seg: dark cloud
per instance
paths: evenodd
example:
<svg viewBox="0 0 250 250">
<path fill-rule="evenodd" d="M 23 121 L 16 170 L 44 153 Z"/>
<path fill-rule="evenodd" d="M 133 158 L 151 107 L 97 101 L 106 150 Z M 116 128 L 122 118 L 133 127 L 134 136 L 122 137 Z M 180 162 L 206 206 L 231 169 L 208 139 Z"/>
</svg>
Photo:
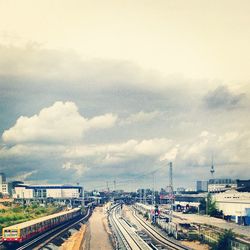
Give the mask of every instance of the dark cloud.
<svg viewBox="0 0 250 250">
<path fill-rule="evenodd" d="M 205 105 L 209 108 L 214 109 L 221 109 L 219 108 L 226 109 L 230 109 L 238 107 L 241 103 L 245 96 L 245 94 L 235 94 L 229 90 L 230 89 L 226 86 L 220 86 L 215 89 L 215 90 L 208 92 L 208 93 L 204 98 Z"/>
</svg>

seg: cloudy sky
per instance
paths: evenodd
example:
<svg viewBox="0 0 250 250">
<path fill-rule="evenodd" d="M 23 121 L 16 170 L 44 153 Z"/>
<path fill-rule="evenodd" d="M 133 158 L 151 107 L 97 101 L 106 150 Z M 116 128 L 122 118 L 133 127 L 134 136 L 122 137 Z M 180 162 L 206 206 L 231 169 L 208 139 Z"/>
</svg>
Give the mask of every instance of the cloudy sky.
<svg viewBox="0 0 250 250">
<path fill-rule="evenodd" d="M 196 0 L 183 1 L 179 0 L 126 0 L 87 1 L 83 0 L 68 1 L 64 0 L 12 0 L 0 1 L 0 171 L 5 172 L 9 178 L 35 183 L 81 183 L 87 188 L 97 187 L 102 189 L 116 180 L 118 188 L 152 187 L 152 174 L 144 174 L 159 169 L 155 174 L 157 188 L 168 186 L 168 162 L 173 161 L 175 186 L 193 187 L 196 180 L 210 178 L 209 171 L 213 154 L 215 165 L 215 176 L 249 179 L 250 147 L 250 14 L 250 1 L 218 0 L 214 1 Z"/>
</svg>

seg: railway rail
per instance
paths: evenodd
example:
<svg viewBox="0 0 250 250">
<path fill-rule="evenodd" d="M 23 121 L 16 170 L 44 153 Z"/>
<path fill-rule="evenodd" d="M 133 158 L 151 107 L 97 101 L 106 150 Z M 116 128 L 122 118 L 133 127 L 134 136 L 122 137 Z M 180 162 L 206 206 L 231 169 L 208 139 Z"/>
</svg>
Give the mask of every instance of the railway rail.
<svg viewBox="0 0 250 250">
<path fill-rule="evenodd" d="M 143 220 L 138 216 L 136 215 L 136 211 L 133 207 L 132 212 L 132 213 L 134 217 L 141 226 L 147 233 L 151 238 L 168 249 L 175 250 L 189 250 L 191 249 L 187 247 L 180 244 L 179 243 L 169 239 L 155 229 Z"/>
<path fill-rule="evenodd" d="M 110 221 L 113 228 L 113 231 L 115 231 L 117 238 L 118 244 L 116 245 L 116 249 L 117 249 L 146 250 L 152 249 L 146 242 L 142 240 L 142 238 L 138 235 L 136 233 L 128 223 L 118 215 L 120 209 L 120 205 L 115 205 L 111 210 L 110 217 Z"/>
<path fill-rule="evenodd" d="M 40 249 L 44 247 L 50 243 L 50 242 L 63 233 L 76 225 L 80 223 L 86 219 L 90 216 L 90 210 L 89 208 L 87 214 L 83 217 L 75 221 L 75 220 L 59 226 L 50 230 L 49 231 L 42 234 L 28 242 L 21 246 L 15 249 L 18 250 L 27 250 Z"/>
</svg>

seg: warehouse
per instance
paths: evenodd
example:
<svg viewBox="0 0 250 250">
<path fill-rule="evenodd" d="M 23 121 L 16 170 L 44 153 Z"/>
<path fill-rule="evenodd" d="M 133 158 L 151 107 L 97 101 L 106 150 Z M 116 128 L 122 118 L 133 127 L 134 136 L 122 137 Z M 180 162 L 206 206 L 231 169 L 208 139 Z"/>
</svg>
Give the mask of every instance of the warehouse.
<svg viewBox="0 0 250 250">
<path fill-rule="evenodd" d="M 224 216 L 229 220 L 236 222 L 237 224 L 250 225 L 250 193 L 248 192 L 239 192 L 235 190 L 231 190 L 221 193 L 213 194 L 213 198 L 216 202 L 217 208 L 222 211 L 223 211 Z"/>
<path fill-rule="evenodd" d="M 14 191 L 13 198 L 17 200 L 38 200 L 42 201 L 50 199 L 52 199 L 64 201 L 68 199 L 70 200 L 73 199 L 82 199 L 83 193 L 83 189 L 81 186 L 65 185 L 34 185 L 20 184 L 15 187 Z"/>
</svg>

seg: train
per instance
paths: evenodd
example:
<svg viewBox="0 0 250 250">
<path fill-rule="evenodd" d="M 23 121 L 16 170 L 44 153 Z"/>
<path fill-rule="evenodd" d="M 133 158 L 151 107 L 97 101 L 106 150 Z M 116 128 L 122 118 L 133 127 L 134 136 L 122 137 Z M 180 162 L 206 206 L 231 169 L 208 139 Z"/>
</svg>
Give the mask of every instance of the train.
<svg viewBox="0 0 250 250">
<path fill-rule="evenodd" d="M 7 243 L 5 244 L 12 243 L 22 243 L 27 241 L 41 234 L 46 231 L 55 227 L 60 224 L 61 224 L 78 217 L 81 215 L 81 209 L 79 208 L 75 208 L 70 210 L 61 212 L 43 217 L 35 219 L 3 228 L 2 231 L 2 242 Z"/>
</svg>

